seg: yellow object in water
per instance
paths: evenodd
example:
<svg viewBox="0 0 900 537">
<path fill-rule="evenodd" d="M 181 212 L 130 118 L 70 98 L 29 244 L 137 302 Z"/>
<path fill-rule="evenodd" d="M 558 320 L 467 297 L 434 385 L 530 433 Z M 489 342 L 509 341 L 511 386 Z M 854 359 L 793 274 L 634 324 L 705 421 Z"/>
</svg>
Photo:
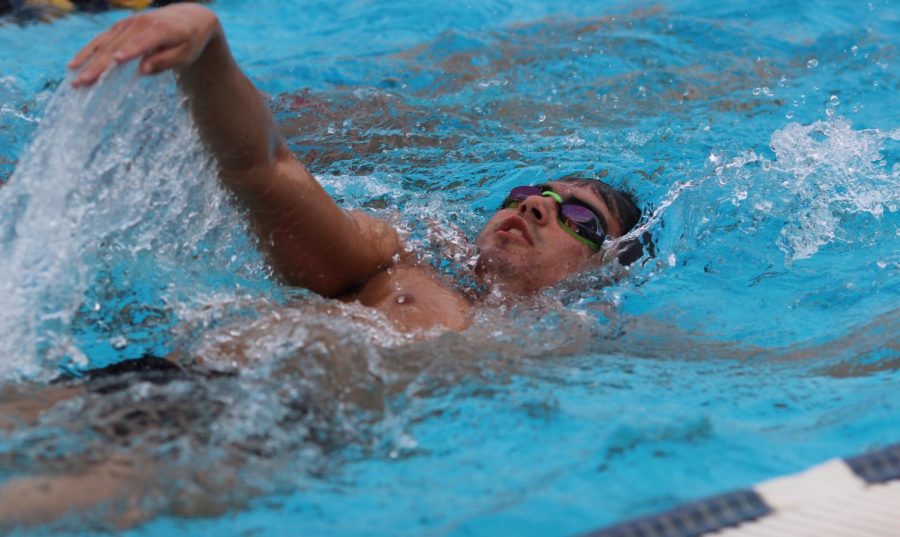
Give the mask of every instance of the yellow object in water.
<svg viewBox="0 0 900 537">
<path fill-rule="evenodd" d="M 33 7 L 53 7 L 63 11 L 69 12 L 75 10 L 75 5 L 69 0 L 27 0 L 25 5 Z"/>
<path fill-rule="evenodd" d="M 107 0 L 108 4 L 112 6 L 118 7 L 122 7 L 132 9 L 143 9 L 148 7 L 152 4 L 152 0 Z M 67 0 L 61 0 L 64 1 L 69 1 Z"/>
</svg>

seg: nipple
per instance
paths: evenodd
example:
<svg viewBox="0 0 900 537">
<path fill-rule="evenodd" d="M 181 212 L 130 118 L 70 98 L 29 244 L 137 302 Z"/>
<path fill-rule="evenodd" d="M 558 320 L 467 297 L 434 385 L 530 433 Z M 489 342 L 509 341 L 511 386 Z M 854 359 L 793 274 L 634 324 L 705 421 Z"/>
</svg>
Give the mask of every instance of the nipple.
<svg viewBox="0 0 900 537">
<path fill-rule="evenodd" d="M 409 294 L 399 294 L 395 299 L 395 303 L 402 305 L 406 304 L 410 304 L 414 302 L 414 297 Z"/>
</svg>

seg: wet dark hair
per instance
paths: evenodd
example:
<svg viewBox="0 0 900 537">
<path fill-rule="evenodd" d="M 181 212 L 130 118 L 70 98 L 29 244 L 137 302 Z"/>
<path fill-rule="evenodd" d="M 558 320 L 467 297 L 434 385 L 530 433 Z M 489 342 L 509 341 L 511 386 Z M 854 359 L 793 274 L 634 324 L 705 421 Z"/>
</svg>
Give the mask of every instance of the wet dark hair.
<svg viewBox="0 0 900 537">
<path fill-rule="evenodd" d="M 642 213 L 638 206 L 636 197 L 633 193 L 615 188 L 599 179 L 587 178 L 576 176 L 566 176 L 556 181 L 572 184 L 577 186 L 589 188 L 603 200 L 609 209 L 612 216 L 618 220 L 623 235 L 632 230 L 641 219 Z M 619 246 L 621 250 L 617 257 L 622 265 L 627 265 L 642 257 L 643 251 L 640 240 L 632 239 Z"/>
</svg>

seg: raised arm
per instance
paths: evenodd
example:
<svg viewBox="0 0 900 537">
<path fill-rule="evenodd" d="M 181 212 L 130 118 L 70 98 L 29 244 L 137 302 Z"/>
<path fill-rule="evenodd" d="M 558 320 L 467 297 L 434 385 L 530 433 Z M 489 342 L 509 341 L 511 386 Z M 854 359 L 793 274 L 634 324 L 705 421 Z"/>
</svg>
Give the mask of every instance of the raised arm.
<svg viewBox="0 0 900 537">
<path fill-rule="evenodd" d="M 387 268 L 401 247 L 396 232 L 384 222 L 362 213 L 347 213 L 340 209 L 284 144 L 264 99 L 238 67 L 230 52 L 222 29 L 214 13 L 205 7 L 188 4 L 177 4 L 124 19 L 97 37 L 76 55 L 69 68 L 80 69 L 73 82 L 76 87 L 92 85 L 111 64 L 140 58 L 141 73 L 154 74 L 169 69 L 175 70 L 203 139 L 218 160 L 222 182 L 248 207 L 256 230 L 272 264 L 287 283 L 303 286 L 326 296 L 339 296 Z"/>
</svg>

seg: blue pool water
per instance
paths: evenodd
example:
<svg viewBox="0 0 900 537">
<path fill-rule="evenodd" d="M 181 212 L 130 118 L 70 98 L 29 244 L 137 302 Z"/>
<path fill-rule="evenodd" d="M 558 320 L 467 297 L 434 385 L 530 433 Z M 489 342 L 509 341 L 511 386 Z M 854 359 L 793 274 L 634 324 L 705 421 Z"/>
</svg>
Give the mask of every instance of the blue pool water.
<svg viewBox="0 0 900 537">
<path fill-rule="evenodd" d="M 125 13 L 70 17 L 50 25 L 0 26 L 0 268 L 5 277 L 0 328 L 0 373 L 4 381 L 48 381 L 61 367 L 76 370 L 169 350 L 228 357 L 228 343 L 245 340 L 255 365 L 237 376 L 163 387 L 138 386 L 124 395 L 132 405 L 198 408 L 198 425 L 115 445 L 100 434 L 124 400 L 84 397 L 45 416 L 39 424 L 0 434 L 0 478 L 77 468 L 84 453 L 136 452 L 164 462 L 146 509 L 153 516 L 132 534 L 529 535 L 574 534 L 900 440 L 900 338 L 900 116 L 896 104 L 900 11 L 895 2 L 671 2 L 664 4 L 529 1 L 340 3 L 219 0 L 214 3 L 239 63 L 270 100 L 288 144 L 344 206 L 367 208 L 397 223 L 425 260 L 465 287 L 472 257 L 471 241 L 510 186 L 584 171 L 634 190 L 647 211 L 643 229 L 653 237 L 655 254 L 619 280 L 606 269 L 577 277 L 527 304 L 479 309 L 474 329 L 418 342 L 323 311 L 319 299 L 275 284 L 253 246 L 239 212 L 216 186 L 213 172 L 180 108 L 169 77 L 137 82 L 127 65 L 91 93 L 72 92 L 62 83 L 72 51 Z M 203 519 L 181 519 L 169 499 L 197 490 L 218 507 Z"/>
</svg>

